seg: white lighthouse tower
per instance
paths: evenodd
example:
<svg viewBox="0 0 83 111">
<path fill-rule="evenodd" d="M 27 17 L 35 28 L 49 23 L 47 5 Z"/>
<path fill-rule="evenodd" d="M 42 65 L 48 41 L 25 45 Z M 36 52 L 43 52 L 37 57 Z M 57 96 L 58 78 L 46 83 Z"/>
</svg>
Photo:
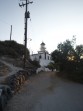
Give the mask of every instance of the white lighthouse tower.
<svg viewBox="0 0 83 111">
<path fill-rule="evenodd" d="M 45 52 L 46 47 L 45 49 L 45 43 L 43 42 L 39 45 L 41 45 L 40 50 L 40 51 Z"/>
<path fill-rule="evenodd" d="M 40 51 L 38 51 L 38 54 L 35 54 L 31 55 L 31 59 L 34 60 L 38 60 L 41 66 L 47 66 L 52 60 L 51 61 L 51 56 L 46 49 L 45 44 L 43 41 L 40 45 Z"/>
</svg>

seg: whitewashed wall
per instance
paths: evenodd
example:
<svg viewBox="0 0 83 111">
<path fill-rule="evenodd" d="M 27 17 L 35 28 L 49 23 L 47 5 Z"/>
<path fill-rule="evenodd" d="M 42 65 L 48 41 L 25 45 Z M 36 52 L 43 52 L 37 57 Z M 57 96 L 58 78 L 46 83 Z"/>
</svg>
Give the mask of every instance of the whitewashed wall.
<svg viewBox="0 0 83 111">
<path fill-rule="evenodd" d="M 34 54 L 30 56 L 31 60 L 33 61 L 34 60 L 38 60 L 39 61 L 41 66 L 47 66 L 51 61 L 51 55 L 47 53 L 46 56 L 46 60 L 45 57 L 45 53 L 37 53 L 39 54 Z M 39 57 L 41 54 L 41 59 L 39 59 Z M 48 58 L 49 56 L 49 60 Z"/>
</svg>

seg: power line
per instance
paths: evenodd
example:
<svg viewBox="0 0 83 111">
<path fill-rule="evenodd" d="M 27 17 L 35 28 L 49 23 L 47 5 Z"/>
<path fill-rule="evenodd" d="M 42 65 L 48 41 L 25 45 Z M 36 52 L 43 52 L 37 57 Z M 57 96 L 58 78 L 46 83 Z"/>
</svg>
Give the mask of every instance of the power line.
<svg viewBox="0 0 83 111">
<path fill-rule="evenodd" d="M 8 23 L 4 20 L 3 21 L 0 17 L 0 22 L 1 22 L 9 26 L 11 25 Z"/>
</svg>

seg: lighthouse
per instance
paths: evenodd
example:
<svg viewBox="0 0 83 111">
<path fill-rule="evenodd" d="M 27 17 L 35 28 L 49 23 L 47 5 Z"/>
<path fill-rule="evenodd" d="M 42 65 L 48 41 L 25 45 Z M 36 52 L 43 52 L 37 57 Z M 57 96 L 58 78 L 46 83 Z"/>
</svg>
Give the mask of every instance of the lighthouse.
<svg viewBox="0 0 83 111">
<path fill-rule="evenodd" d="M 45 49 L 45 43 L 43 41 L 40 45 L 40 51 L 45 52 L 46 47 Z"/>
<path fill-rule="evenodd" d="M 40 49 L 37 54 L 34 54 L 30 56 L 30 57 L 32 61 L 35 60 L 39 61 L 40 65 L 40 66 L 44 67 L 42 66 L 47 66 L 51 61 L 52 63 L 51 56 L 47 50 L 46 51 L 45 43 L 43 41 L 40 45 Z"/>
</svg>

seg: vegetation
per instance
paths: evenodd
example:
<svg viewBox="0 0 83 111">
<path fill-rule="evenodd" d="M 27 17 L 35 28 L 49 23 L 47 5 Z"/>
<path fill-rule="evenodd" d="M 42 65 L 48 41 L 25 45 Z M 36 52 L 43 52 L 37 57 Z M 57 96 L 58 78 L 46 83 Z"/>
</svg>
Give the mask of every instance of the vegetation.
<svg viewBox="0 0 83 111">
<path fill-rule="evenodd" d="M 35 60 L 32 61 L 31 58 L 29 61 L 31 64 L 37 68 L 41 67 L 40 66 L 39 61 Z"/>
<path fill-rule="evenodd" d="M 51 55 L 52 55 L 52 59 L 55 63 L 56 68 L 60 73 L 62 76 L 72 79 L 76 81 L 78 81 L 82 83 L 83 83 L 83 45 L 79 45 L 75 47 L 74 44 L 76 39 L 75 38 L 73 39 L 70 41 L 71 40 L 66 40 L 65 42 L 58 44 L 57 49 L 53 51 Z"/>
<path fill-rule="evenodd" d="M 55 68 L 55 64 L 56 63 L 50 62 L 47 67 L 48 68 L 53 71 Z"/>
<path fill-rule="evenodd" d="M 22 58 L 24 54 L 24 45 L 20 44 L 16 43 L 18 42 L 12 41 L 0 41 L 0 56 L 7 55 L 12 57 L 15 58 L 21 57 Z M 29 58 L 29 51 L 30 50 L 26 49 L 27 54 L 27 58 Z"/>
</svg>

